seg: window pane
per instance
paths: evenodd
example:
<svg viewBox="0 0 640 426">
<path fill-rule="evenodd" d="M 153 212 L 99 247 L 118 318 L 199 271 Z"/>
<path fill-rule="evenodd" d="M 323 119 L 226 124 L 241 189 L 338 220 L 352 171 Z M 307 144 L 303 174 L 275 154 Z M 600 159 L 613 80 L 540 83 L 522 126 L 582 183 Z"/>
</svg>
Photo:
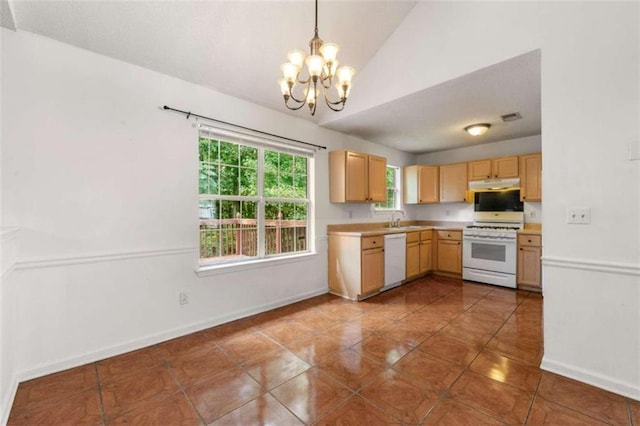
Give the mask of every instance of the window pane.
<svg viewBox="0 0 640 426">
<path fill-rule="evenodd" d="M 257 195 L 257 170 L 242 168 L 240 171 L 240 195 L 247 196 L 253 196 Z"/>
<path fill-rule="evenodd" d="M 298 198 L 307 198 L 307 176 L 305 175 L 301 176 L 299 175 L 295 175 L 294 179 L 295 197 Z"/>
<path fill-rule="evenodd" d="M 257 169 L 257 164 L 258 152 L 257 148 L 250 147 L 246 146 L 240 146 L 240 166 L 247 168 Z"/>
<path fill-rule="evenodd" d="M 281 174 L 279 181 L 279 196 L 285 198 L 291 198 L 295 197 L 294 187 L 293 182 L 293 175 L 288 173 L 286 174 Z"/>
<path fill-rule="evenodd" d="M 289 174 L 293 172 L 293 156 L 289 154 L 281 153 L 279 153 L 279 171 L 282 173 L 287 173 Z"/>
<path fill-rule="evenodd" d="M 220 193 L 222 195 L 239 195 L 239 168 L 230 166 L 221 166 Z"/>
<path fill-rule="evenodd" d="M 235 166 L 239 165 L 239 147 L 237 144 L 226 142 L 220 141 L 220 159 L 221 163 Z"/>
<path fill-rule="evenodd" d="M 257 202 L 219 200 L 215 201 L 201 200 L 200 207 L 200 257 L 202 262 L 210 262 L 232 260 L 240 258 L 257 256 Z M 202 217 L 210 215 L 210 218 Z"/>
<path fill-rule="evenodd" d="M 306 203 L 280 203 L 273 202 L 265 204 L 266 227 L 265 231 L 265 251 L 267 255 L 305 251 L 307 246 L 306 240 L 307 220 L 307 207 Z"/>
<path fill-rule="evenodd" d="M 391 167 L 387 167 L 386 172 L 386 186 L 389 188 L 395 188 L 395 180 L 396 172 L 395 168 Z"/>
<path fill-rule="evenodd" d="M 209 140 L 205 138 L 200 138 L 199 141 L 199 161 L 201 162 L 205 161 L 209 161 Z"/>
<path fill-rule="evenodd" d="M 306 175 L 307 173 L 307 159 L 306 157 L 294 156 L 294 172 L 298 175 Z"/>
<path fill-rule="evenodd" d="M 279 195 L 278 184 L 278 175 L 274 173 L 266 173 L 265 171 L 264 175 L 264 184 L 263 182 L 264 190 L 264 196 L 271 197 L 276 197 Z"/>
<path fill-rule="evenodd" d="M 265 151 L 264 158 L 264 172 L 267 173 L 277 174 L 279 166 L 279 160 L 277 152 L 269 151 Z"/>
</svg>

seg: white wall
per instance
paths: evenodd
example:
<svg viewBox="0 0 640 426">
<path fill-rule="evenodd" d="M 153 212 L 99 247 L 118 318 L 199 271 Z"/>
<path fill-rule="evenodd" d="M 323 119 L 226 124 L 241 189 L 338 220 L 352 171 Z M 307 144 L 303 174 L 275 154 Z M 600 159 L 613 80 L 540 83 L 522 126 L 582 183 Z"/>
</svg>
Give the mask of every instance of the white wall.
<svg viewBox="0 0 640 426">
<path fill-rule="evenodd" d="M 326 223 L 345 222 L 350 210 L 357 212 L 353 220 L 369 207 L 333 205 L 328 202 L 328 151 L 317 152 L 315 172 L 316 191 L 315 228 L 317 254 L 297 262 L 200 278 L 196 276 L 198 234 L 197 131 L 183 116 L 161 110 L 164 104 L 253 128 L 338 149 L 346 147 L 382 155 L 397 165 L 413 164 L 414 156 L 321 128 L 308 121 L 270 110 L 192 84 L 24 32 L 15 33 L 3 30 L 2 120 L 2 168 L 3 224 L 18 227 L 16 271 L 13 275 L 16 292 L 11 298 L 17 317 L 12 325 L 19 340 L 15 346 L 2 343 L 2 359 L 14 356 L 13 374 L 22 380 L 126 351 L 327 291 L 326 266 Z M 181 307 L 178 302 L 179 291 L 187 291 L 190 303 Z M 3 369 L 2 397 L 8 391 Z M 3 305 L 2 325 L 8 317 Z"/>
<path fill-rule="evenodd" d="M 639 36 L 640 6 L 639 2 L 420 2 L 357 78 L 360 96 L 351 100 L 347 116 L 535 49 L 541 49 L 542 133 L 544 207 L 542 214 L 545 339 L 543 367 L 627 395 L 640 399 L 640 300 L 637 289 L 640 284 L 640 189 L 639 162 L 629 160 L 628 149 L 640 139 Z M 570 225 L 566 223 L 566 209 L 573 206 L 591 207 L 592 221 L 591 225 Z M 393 75 L 399 62 L 407 74 L 390 85 L 378 85 L 379 75 Z M 603 288 L 607 289 L 607 299 L 602 301 Z M 600 305 L 603 309 L 585 310 Z M 583 273 L 596 270 L 601 273 Z"/>
</svg>

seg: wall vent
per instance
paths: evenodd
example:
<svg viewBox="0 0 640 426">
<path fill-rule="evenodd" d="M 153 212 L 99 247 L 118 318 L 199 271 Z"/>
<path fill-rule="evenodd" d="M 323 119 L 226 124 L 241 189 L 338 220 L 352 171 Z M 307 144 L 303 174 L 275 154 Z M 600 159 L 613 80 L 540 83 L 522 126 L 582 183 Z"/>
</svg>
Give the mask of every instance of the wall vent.
<svg viewBox="0 0 640 426">
<path fill-rule="evenodd" d="M 522 118 L 521 114 L 518 112 L 513 112 L 515 113 L 511 113 L 503 115 L 501 117 L 504 123 L 505 122 L 514 121 Z"/>
</svg>

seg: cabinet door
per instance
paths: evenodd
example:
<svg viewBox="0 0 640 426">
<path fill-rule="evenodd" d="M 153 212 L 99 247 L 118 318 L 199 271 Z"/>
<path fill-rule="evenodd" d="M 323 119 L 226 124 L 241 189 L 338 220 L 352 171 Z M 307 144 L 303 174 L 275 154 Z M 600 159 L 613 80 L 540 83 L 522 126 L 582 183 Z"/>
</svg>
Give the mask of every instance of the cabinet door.
<svg viewBox="0 0 640 426">
<path fill-rule="evenodd" d="M 437 203 L 439 200 L 439 183 L 438 166 L 419 166 L 418 171 L 418 203 Z"/>
<path fill-rule="evenodd" d="M 385 202 L 387 199 L 386 174 L 386 158 L 374 156 L 369 156 L 368 161 L 368 201 L 377 202 Z"/>
<path fill-rule="evenodd" d="M 531 154 L 533 155 L 520 156 L 520 163 L 521 195 L 521 201 L 541 201 L 542 194 L 541 183 L 541 154 Z"/>
<path fill-rule="evenodd" d="M 439 166 L 440 174 L 440 203 L 453 202 L 465 202 L 468 184 L 467 175 L 467 163 L 459 163 Z"/>
<path fill-rule="evenodd" d="M 470 181 L 477 180 L 482 180 L 487 179 L 491 177 L 492 169 L 492 163 L 490 159 L 474 161 L 468 163 L 468 178 Z"/>
<path fill-rule="evenodd" d="M 346 167 L 346 201 L 367 201 L 368 196 L 367 192 L 368 164 L 368 155 L 352 152 L 347 152 Z"/>
<path fill-rule="evenodd" d="M 420 263 L 421 247 L 419 242 L 415 242 L 411 243 L 408 243 L 406 247 L 406 277 L 411 278 L 419 275 L 420 271 Z"/>
<path fill-rule="evenodd" d="M 363 295 L 379 289 L 383 287 L 384 283 L 384 253 L 383 248 L 373 249 L 363 250 L 361 255 L 362 281 L 361 286 Z"/>
<path fill-rule="evenodd" d="M 533 287 L 541 288 L 541 247 L 533 247 L 521 246 L 518 251 L 517 266 L 517 283 L 520 285 L 525 285 Z"/>
<path fill-rule="evenodd" d="M 460 241 L 450 240 L 438 240 L 437 261 L 437 269 L 440 271 L 458 274 L 462 273 L 462 249 Z"/>
<path fill-rule="evenodd" d="M 518 156 L 513 156 L 511 157 L 506 157 L 493 159 L 492 163 L 493 163 L 492 171 L 495 178 L 511 178 L 519 176 L 518 163 Z"/>
<path fill-rule="evenodd" d="M 421 274 L 432 270 L 432 241 L 430 240 L 420 241 L 420 248 L 419 252 L 420 258 L 419 271 Z"/>
</svg>

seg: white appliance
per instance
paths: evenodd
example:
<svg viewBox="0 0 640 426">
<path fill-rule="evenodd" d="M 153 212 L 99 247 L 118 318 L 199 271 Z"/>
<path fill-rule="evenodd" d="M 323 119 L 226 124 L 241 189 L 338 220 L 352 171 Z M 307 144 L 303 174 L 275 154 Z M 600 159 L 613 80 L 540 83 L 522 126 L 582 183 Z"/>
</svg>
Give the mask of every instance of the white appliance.
<svg viewBox="0 0 640 426">
<path fill-rule="evenodd" d="M 517 230 L 522 228 L 524 221 L 524 214 L 520 212 L 474 212 L 474 223 L 463 230 L 463 279 L 492 284 L 513 288 L 517 288 L 516 279 Z"/>
<path fill-rule="evenodd" d="M 383 291 L 398 286 L 406 277 L 406 233 L 397 233 L 395 234 L 388 234 L 384 236 L 384 270 L 385 277 Z"/>
</svg>

